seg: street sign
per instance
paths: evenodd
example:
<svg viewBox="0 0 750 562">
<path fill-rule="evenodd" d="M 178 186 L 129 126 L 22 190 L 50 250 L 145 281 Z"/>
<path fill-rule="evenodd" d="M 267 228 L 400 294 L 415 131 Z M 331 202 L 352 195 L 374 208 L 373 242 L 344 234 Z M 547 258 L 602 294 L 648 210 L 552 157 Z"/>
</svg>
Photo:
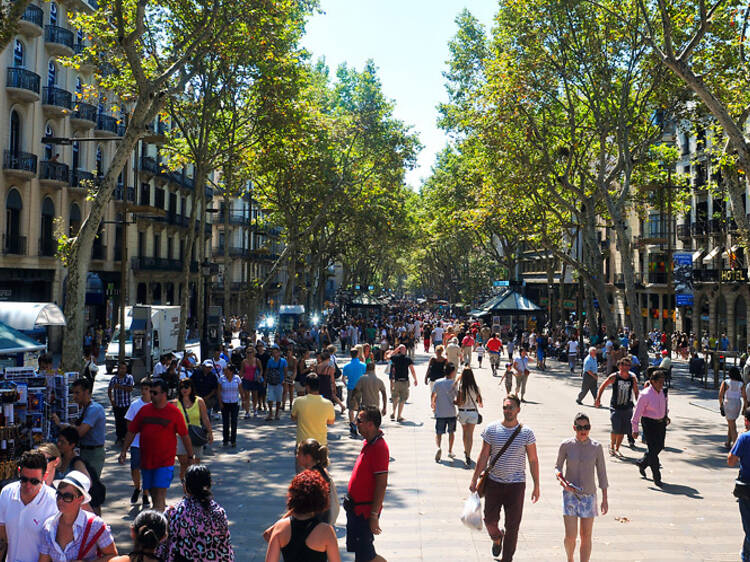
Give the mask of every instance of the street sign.
<svg viewBox="0 0 750 562">
<path fill-rule="evenodd" d="M 508 287 L 510 283 L 508 280 L 500 280 L 496 281 L 493 281 L 493 287 Z"/>
<path fill-rule="evenodd" d="M 368 285 L 368 291 L 372 291 L 374 290 L 374 286 L 372 285 Z"/>
<path fill-rule="evenodd" d="M 360 285 L 358 284 L 355 285 L 355 290 L 358 290 L 356 291 L 360 290 Z"/>
</svg>

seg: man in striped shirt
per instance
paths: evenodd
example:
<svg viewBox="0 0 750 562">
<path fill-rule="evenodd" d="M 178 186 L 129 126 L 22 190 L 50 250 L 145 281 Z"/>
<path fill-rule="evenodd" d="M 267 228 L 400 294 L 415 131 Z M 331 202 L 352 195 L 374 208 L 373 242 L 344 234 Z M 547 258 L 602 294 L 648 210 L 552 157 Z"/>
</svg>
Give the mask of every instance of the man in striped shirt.
<svg viewBox="0 0 750 562">
<path fill-rule="evenodd" d="M 516 549 L 518 533 L 522 516 L 525 488 L 525 465 L 527 457 L 534 485 L 531 496 L 532 504 L 538 501 L 540 492 L 539 485 L 539 466 L 535 436 L 531 428 L 520 426 L 517 418 L 520 411 L 520 399 L 515 395 L 507 395 L 503 402 L 503 419 L 489 424 L 482 433 L 483 445 L 470 486 L 472 492 L 476 491 L 477 481 L 482 471 L 487 467 L 490 460 L 494 461 L 486 482 L 485 495 L 484 522 L 492 541 L 492 555 L 496 557 L 502 553 L 502 562 L 511 562 Z M 505 508 L 505 530 L 499 530 L 500 509 Z M 500 451 L 512 438 L 512 441 L 500 457 L 496 457 Z"/>
</svg>

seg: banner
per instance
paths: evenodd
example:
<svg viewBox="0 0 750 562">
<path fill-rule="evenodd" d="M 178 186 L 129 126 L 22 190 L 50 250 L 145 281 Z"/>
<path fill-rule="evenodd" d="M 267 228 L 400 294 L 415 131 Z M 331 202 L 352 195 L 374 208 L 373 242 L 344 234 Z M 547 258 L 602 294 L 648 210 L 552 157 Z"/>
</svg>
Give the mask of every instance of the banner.
<svg viewBox="0 0 750 562">
<path fill-rule="evenodd" d="M 673 256 L 673 280 L 676 302 L 676 306 L 693 306 L 692 254 L 688 253 L 675 253 Z"/>
</svg>

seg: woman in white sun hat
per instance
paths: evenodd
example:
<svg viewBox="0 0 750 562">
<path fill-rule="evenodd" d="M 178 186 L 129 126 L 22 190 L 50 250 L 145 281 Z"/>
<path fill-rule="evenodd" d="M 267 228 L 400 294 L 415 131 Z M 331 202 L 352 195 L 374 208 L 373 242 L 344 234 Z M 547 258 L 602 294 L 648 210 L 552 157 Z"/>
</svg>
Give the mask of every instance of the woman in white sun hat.
<svg viewBox="0 0 750 562">
<path fill-rule="evenodd" d="M 66 562 L 76 560 L 98 560 L 105 561 L 117 555 L 117 550 L 109 528 L 101 518 L 87 511 L 81 510 L 82 505 L 91 501 L 89 493 L 91 481 L 83 472 L 73 470 L 62 479 L 53 481 L 56 492 L 57 505 L 59 512 L 45 521 L 42 536 L 39 562 Z"/>
</svg>

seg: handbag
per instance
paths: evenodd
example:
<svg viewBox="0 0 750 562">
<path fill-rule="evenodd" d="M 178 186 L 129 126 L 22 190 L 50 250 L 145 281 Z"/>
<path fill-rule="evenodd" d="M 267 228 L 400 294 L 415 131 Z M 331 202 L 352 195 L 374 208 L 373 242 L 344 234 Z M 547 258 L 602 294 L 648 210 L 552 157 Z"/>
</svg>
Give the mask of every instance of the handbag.
<svg viewBox="0 0 750 562">
<path fill-rule="evenodd" d="M 188 424 L 188 434 L 194 447 L 202 447 L 208 443 L 208 437 L 206 429 L 202 425 Z M 178 397 L 178 401 L 185 413 L 185 419 L 189 421 L 189 417 L 182 401 Z"/>
<path fill-rule="evenodd" d="M 485 470 L 480 475 L 476 490 L 480 498 L 485 496 L 486 488 L 486 482 L 492 469 L 499 458 L 506 450 L 520 432 L 522 428 L 521 423 L 508 440 L 502 447 Z"/>
</svg>

